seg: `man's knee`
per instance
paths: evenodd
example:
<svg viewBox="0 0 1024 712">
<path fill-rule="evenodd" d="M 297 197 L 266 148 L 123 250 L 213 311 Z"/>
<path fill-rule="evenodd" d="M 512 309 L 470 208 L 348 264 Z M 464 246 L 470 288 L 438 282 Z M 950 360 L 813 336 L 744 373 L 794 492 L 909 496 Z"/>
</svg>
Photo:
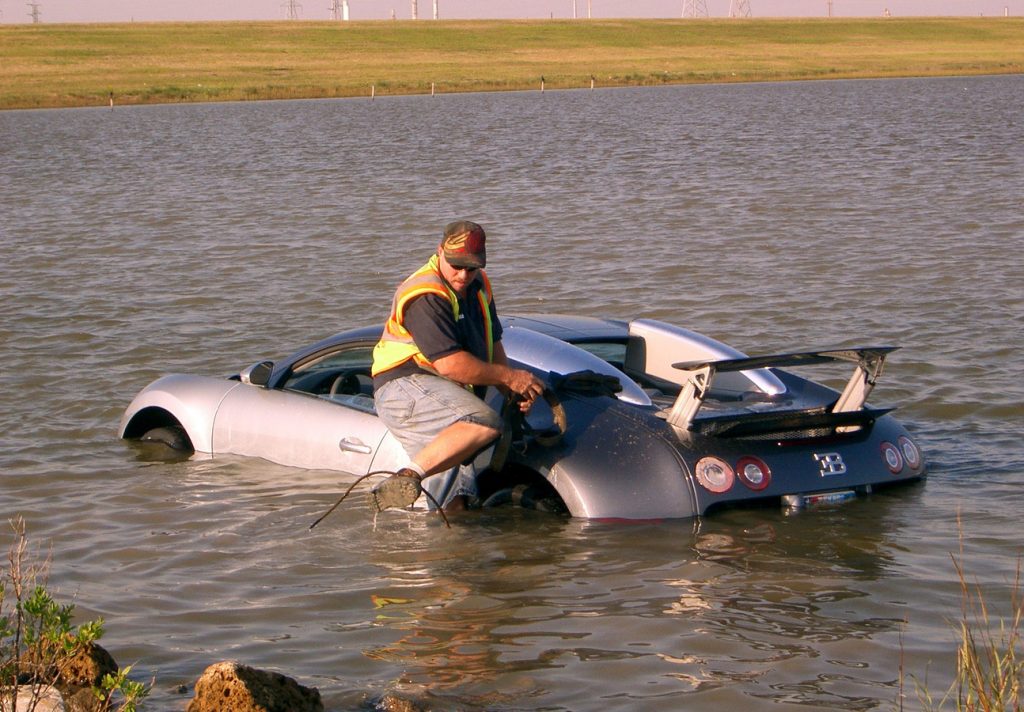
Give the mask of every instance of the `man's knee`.
<svg viewBox="0 0 1024 712">
<path fill-rule="evenodd" d="M 489 444 L 500 437 L 501 433 L 501 430 L 492 426 L 481 426 L 485 433 L 484 437 L 487 444 Z"/>
<path fill-rule="evenodd" d="M 485 424 L 469 420 L 463 420 L 455 423 L 452 427 L 457 427 L 472 438 L 481 445 L 488 444 L 499 437 L 501 433 L 501 429 L 490 424 Z"/>
</svg>

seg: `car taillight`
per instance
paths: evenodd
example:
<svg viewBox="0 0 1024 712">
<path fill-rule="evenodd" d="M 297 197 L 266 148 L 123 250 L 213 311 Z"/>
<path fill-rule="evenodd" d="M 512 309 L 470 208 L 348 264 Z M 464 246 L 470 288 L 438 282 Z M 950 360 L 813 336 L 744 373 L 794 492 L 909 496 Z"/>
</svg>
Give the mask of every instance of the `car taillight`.
<svg viewBox="0 0 1024 712">
<path fill-rule="evenodd" d="M 909 467 L 916 470 L 921 466 L 921 454 L 915 443 L 906 436 L 901 436 L 898 441 L 904 459 Z"/>
<path fill-rule="evenodd" d="M 696 479 L 704 488 L 713 493 L 724 493 L 732 487 L 735 477 L 732 467 L 725 461 L 717 457 L 709 456 L 698 461 L 695 470 Z"/>
<path fill-rule="evenodd" d="M 883 442 L 880 448 L 883 459 L 889 470 L 894 474 L 898 474 L 903 468 L 903 458 L 896 446 L 888 442 Z"/>
<path fill-rule="evenodd" d="M 751 456 L 745 456 L 738 461 L 736 465 L 736 473 L 741 482 L 749 488 L 755 491 L 761 491 L 769 486 L 771 479 L 771 473 L 767 464 L 758 458 Z"/>
</svg>

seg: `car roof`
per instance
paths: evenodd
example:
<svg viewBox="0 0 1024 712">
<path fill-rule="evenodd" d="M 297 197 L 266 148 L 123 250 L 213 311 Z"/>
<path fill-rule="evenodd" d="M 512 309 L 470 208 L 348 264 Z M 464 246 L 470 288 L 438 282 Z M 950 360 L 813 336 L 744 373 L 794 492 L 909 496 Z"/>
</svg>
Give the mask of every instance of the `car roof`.
<svg viewBox="0 0 1024 712">
<path fill-rule="evenodd" d="M 573 342 L 614 341 L 625 340 L 628 336 L 628 322 L 619 320 L 582 316 L 556 314 L 525 313 L 501 317 L 502 326 L 511 326 L 533 330 L 566 341 Z"/>
<path fill-rule="evenodd" d="M 624 341 L 628 336 L 628 322 L 594 317 L 555 314 L 527 313 L 503 316 L 501 320 L 503 327 L 525 328 L 563 341 L 581 343 L 600 341 Z M 379 339 L 382 331 L 382 325 L 373 325 L 342 331 L 303 348 L 275 362 L 274 374 L 271 379 L 272 383 L 279 382 L 295 363 L 304 361 L 323 350 L 332 348 L 340 343 L 373 342 Z"/>
</svg>

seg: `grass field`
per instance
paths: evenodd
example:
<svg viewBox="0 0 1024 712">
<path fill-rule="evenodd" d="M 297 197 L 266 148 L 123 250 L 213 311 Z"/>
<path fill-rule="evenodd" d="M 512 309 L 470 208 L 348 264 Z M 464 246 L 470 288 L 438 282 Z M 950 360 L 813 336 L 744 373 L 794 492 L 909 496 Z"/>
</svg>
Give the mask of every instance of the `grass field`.
<svg viewBox="0 0 1024 712">
<path fill-rule="evenodd" d="M 46 25 L 0 25 L 0 109 L 106 105 L 112 96 L 118 104 L 360 96 L 416 93 L 537 89 L 543 77 L 547 89 L 599 87 L 680 83 L 1016 73 L 1024 72 L 1024 18 L 991 18 L 507 21 L 253 22 Z"/>
</svg>

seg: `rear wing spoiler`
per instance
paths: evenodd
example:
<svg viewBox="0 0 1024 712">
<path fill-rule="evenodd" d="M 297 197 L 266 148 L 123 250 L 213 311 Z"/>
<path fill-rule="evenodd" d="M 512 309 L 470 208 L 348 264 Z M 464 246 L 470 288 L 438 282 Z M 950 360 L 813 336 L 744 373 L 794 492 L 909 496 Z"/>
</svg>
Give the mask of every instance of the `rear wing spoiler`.
<svg viewBox="0 0 1024 712">
<path fill-rule="evenodd" d="M 667 418 L 669 423 L 683 430 L 689 430 L 709 391 L 717 373 L 748 370 L 760 368 L 806 366 L 843 361 L 855 364 L 854 372 L 835 404 L 830 409 L 829 413 L 852 413 L 861 410 L 882 371 L 887 355 L 899 348 L 885 346 L 800 352 L 700 362 L 681 362 L 672 364 L 673 368 L 688 372 L 688 377 Z"/>
</svg>

